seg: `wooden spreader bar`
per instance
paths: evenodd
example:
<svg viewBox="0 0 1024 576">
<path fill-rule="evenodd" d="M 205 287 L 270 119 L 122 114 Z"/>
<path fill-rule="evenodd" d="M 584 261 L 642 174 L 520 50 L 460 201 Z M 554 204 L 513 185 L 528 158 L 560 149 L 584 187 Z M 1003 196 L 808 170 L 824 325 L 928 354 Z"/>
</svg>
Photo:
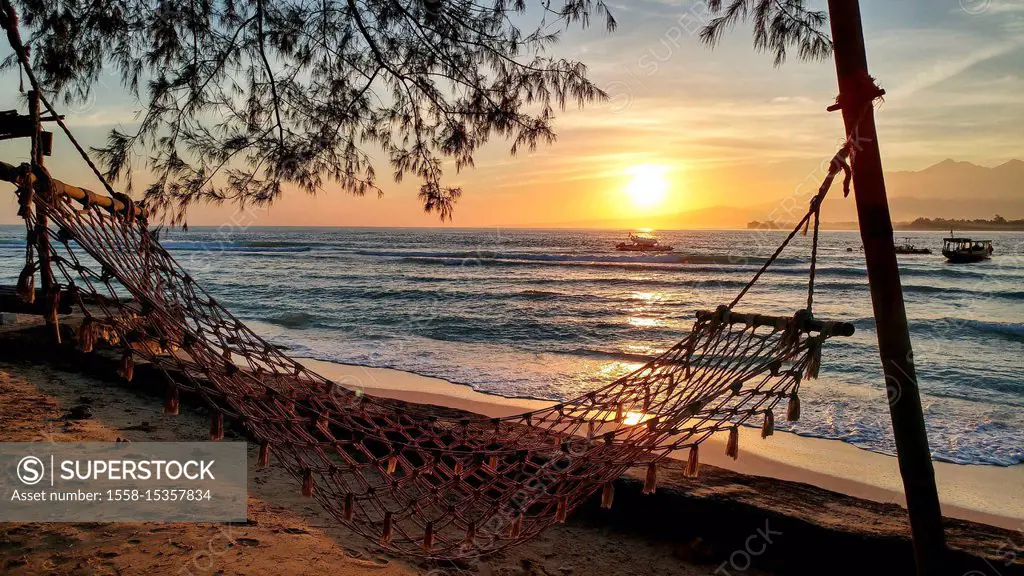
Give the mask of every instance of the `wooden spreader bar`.
<svg viewBox="0 0 1024 576">
<path fill-rule="evenodd" d="M 128 204 L 119 199 L 68 184 L 54 178 L 52 180 L 55 196 L 66 196 L 84 205 L 96 205 L 104 208 L 111 212 L 124 213 L 128 209 L 134 209 L 136 217 L 144 217 L 148 214 L 145 208 L 136 204 Z M 24 173 L 23 168 L 0 161 L 0 181 L 6 181 L 19 186 Z"/>
<path fill-rule="evenodd" d="M 832 336 L 850 337 L 855 333 L 855 326 L 851 323 L 820 320 L 812 317 L 803 318 L 804 331 L 822 333 Z M 793 317 L 787 317 L 764 315 L 750 313 L 730 312 L 726 320 L 730 325 L 739 323 L 752 325 L 756 327 L 763 327 L 768 326 L 777 327 L 793 320 Z M 717 311 L 703 310 L 696 313 L 698 319 L 709 320 L 721 313 Z"/>
</svg>

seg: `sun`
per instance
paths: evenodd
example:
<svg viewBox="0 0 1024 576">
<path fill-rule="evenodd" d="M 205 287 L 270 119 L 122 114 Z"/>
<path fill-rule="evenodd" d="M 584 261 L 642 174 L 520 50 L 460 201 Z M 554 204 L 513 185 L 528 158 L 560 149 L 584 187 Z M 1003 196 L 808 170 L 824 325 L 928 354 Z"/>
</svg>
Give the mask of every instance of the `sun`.
<svg viewBox="0 0 1024 576">
<path fill-rule="evenodd" d="M 669 187 L 669 181 L 667 175 L 669 171 L 667 166 L 652 164 L 641 164 L 626 169 L 625 174 L 630 177 L 623 190 L 631 199 L 634 205 L 639 208 L 651 208 L 663 202 Z"/>
</svg>

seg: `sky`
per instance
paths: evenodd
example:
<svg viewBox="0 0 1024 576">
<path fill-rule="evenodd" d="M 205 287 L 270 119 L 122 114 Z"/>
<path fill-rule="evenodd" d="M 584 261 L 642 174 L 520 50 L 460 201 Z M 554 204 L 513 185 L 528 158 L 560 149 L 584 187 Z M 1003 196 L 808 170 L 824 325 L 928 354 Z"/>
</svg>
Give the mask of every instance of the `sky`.
<svg viewBox="0 0 1024 576">
<path fill-rule="evenodd" d="M 599 26 L 566 32 L 558 51 L 587 63 L 592 80 L 610 94 L 608 101 L 558 113 L 555 123 L 557 143 L 510 158 L 510 143 L 495 139 L 476 155 L 476 168 L 457 173 L 449 166 L 446 179 L 465 191 L 448 226 L 642 226 L 647 221 L 665 223 L 681 212 L 707 216 L 687 220 L 688 225 L 729 226 L 726 215 L 733 207 L 755 215 L 807 191 L 807 183 L 820 179 L 822 163 L 832 156 L 843 136 L 841 116 L 824 111 L 837 93 L 833 62 L 804 63 L 793 60 L 775 69 L 771 55 L 754 53 L 748 27 L 739 25 L 714 51 L 700 44 L 695 32 L 706 17 L 703 2 L 632 0 L 610 4 L 619 25 L 611 34 Z M 888 94 L 876 113 L 884 164 L 887 171 L 921 170 L 948 157 L 990 167 L 1024 155 L 1024 2 L 1017 0 L 861 0 L 870 70 Z M 437 216 L 423 214 L 414 178 L 398 184 L 381 177 L 384 196 L 352 197 L 339 190 L 314 197 L 292 190 L 270 208 L 197 207 L 189 214 L 189 224 L 237 227 L 287 225 L 364 226 L 437 226 Z M 99 145 L 113 126 L 131 127 L 140 106 L 108 74 L 89 101 L 66 111 L 68 125 L 86 145 Z M 49 165 L 54 175 L 70 183 L 101 189 L 67 141 L 58 135 Z M 0 156 L 9 163 L 25 160 L 27 142 L 0 144 Z M 0 201 L 0 223 L 15 223 L 13 195 Z M 17 93 L 0 94 L 0 110 L 17 107 Z M 4 75 L 4 86 L 16 86 L 16 72 Z M 378 174 L 390 173 L 383 158 L 378 164 Z"/>
</svg>

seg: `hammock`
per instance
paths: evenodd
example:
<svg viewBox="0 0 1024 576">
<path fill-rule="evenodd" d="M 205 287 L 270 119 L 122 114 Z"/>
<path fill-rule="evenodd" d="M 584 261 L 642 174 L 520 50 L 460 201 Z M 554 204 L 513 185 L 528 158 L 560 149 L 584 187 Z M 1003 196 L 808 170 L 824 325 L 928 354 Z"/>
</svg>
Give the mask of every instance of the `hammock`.
<svg viewBox="0 0 1024 576">
<path fill-rule="evenodd" d="M 646 469 L 645 494 L 656 490 L 658 464 L 677 451 L 687 450 L 686 476 L 698 474 L 700 444 L 717 432 L 728 433 L 727 455 L 738 456 L 739 425 L 760 424 L 763 438 L 772 434 L 777 406 L 785 401 L 787 419 L 799 419 L 801 381 L 818 375 L 822 344 L 831 337 L 851 335 L 852 324 L 819 321 L 811 314 L 820 204 L 841 169 L 849 187 L 848 144 L 833 157 L 829 172 L 805 216 L 731 304 L 698 313 L 693 329 L 683 340 L 641 368 L 601 388 L 548 408 L 503 418 L 487 418 L 424 405 L 400 404 L 346 388 L 309 370 L 254 333 L 211 297 L 176 263 L 147 224 L 145 210 L 121 193 L 106 197 L 53 180 L 38 161 L 16 168 L 0 162 L 0 178 L 17 183 L 21 211 L 28 228 L 26 264 L 17 289 L 27 301 L 35 298 L 35 273 L 55 270 L 46 298 L 47 320 L 60 338 L 57 313 L 61 298 L 70 298 L 83 315 L 76 342 L 87 353 L 102 344 L 122 347 L 121 375 L 131 381 L 136 358 L 160 367 L 167 381 L 164 412 L 178 413 L 180 392 L 196 393 L 212 408 L 210 439 L 222 439 L 225 419 L 237 420 L 259 444 L 258 467 L 268 466 L 271 456 L 300 483 L 302 495 L 313 497 L 341 523 L 389 551 L 438 559 L 457 559 L 493 552 L 526 540 L 565 517 L 598 491 L 604 508 L 612 507 L 615 480 L 631 467 Z M 801 229 L 814 221 L 808 306 L 789 318 L 734 312 L 733 308 Z M 60 119 L 56 119 L 88 162 L 88 157 Z M 26 74 L 37 89 L 35 79 L 23 58 Z"/>
<path fill-rule="evenodd" d="M 123 347 L 122 374 L 130 380 L 136 357 L 162 368 L 167 378 L 166 412 L 177 413 L 180 391 L 196 392 L 213 410 L 210 439 L 222 438 L 225 417 L 241 422 L 260 445 L 258 465 L 267 466 L 270 454 L 302 484 L 302 494 L 316 498 L 331 514 L 354 531 L 395 552 L 448 560 L 493 551 L 525 540 L 564 518 L 592 494 L 602 491 L 602 506 L 612 506 L 613 481 L 631 467 L 646 467 L 645 493 L 655 490 L 658 463 L 677 450 L 688 450 L 687 476 L 697 475 L 699 444 L 717 432 L 728 432 L 727 453 L 737 457 L 738 427 L 753 420 L 762 426 L 762 437 L 772 434 L 777 404 L 787 402 L 787 419 L 798 419 L 800 381 L 818 375 L 822 342 L 833 336 L 852 334 L 852 325 L 815 320 L 806 310 L 785 318 L 736 313 L 728 306 L 699 313 L 690 335 L 646 365 L 604 387 L 545 409 L 505 418 L 454 415 L 429 406 L 396 404 L 345 388 L 304 367 L 258 336 L 220 305 L 182 270 L 130 205 L 115 213 L 90 202 L 77 210 L 65 194 L 47 203 L 41 194 L 31 194 L 37 208 L 50 216 L 50 261 L 58 272 L 58 282 L 84 315 L 76 340 L 86 353 L 102 342 Z M 30 260 L 21 278 L 33 278 L 36 265 Z M 22 198 L 28 195 L 30 176 L 21 187 Z M 21 293 L 33 294 L 23 282 Z M 49 322 L 57 322 L 55 306 Z"/>
</svg>

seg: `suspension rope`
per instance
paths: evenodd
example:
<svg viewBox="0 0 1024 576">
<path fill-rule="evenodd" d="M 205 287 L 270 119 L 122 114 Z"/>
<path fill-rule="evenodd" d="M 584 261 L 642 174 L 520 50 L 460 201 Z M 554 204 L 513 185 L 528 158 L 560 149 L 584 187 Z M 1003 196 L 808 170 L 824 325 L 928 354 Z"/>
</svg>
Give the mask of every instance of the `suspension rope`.
<svg viewBox="0 0 1024 576">
<path fill-rule="evenodd" d="M 807 305 L 807 311 L 813 315 L 813 303 L 817 256 L 819 241 L 820 217 L 820 203 L 817 203 L 812 209 L 814 222 L 813 227 L 811 256 L 809 270 Z"/>
<path fill-rule="evenodd" d="M 863 111 L 855 126 L 852 134 L 848 134 L 845 142 L 832 158 L 827 175 L 823 180 L 816 195 L 811 199 L 809 209 L 774 252 L 736 296 L 728 306 L 729 310 L 735 307 L 765 272 L 778 258 L 797 234 L 803 229 L 805 234 L 811 218 L 814 217 L 814 233 L 811 254 L 808 291 L 808 309 L 812 307 L 815 270 L 817 255 L 819 230 L 820 224 L 819 220 L 821 205 L 827 195 L 836 176 L 842 171 L 845 175 L 843 184 L 845 196 L 849 194 L 852 171 L 847 159 L 852 155 L 855 133 L 864 115 Z"/>
</svg>

